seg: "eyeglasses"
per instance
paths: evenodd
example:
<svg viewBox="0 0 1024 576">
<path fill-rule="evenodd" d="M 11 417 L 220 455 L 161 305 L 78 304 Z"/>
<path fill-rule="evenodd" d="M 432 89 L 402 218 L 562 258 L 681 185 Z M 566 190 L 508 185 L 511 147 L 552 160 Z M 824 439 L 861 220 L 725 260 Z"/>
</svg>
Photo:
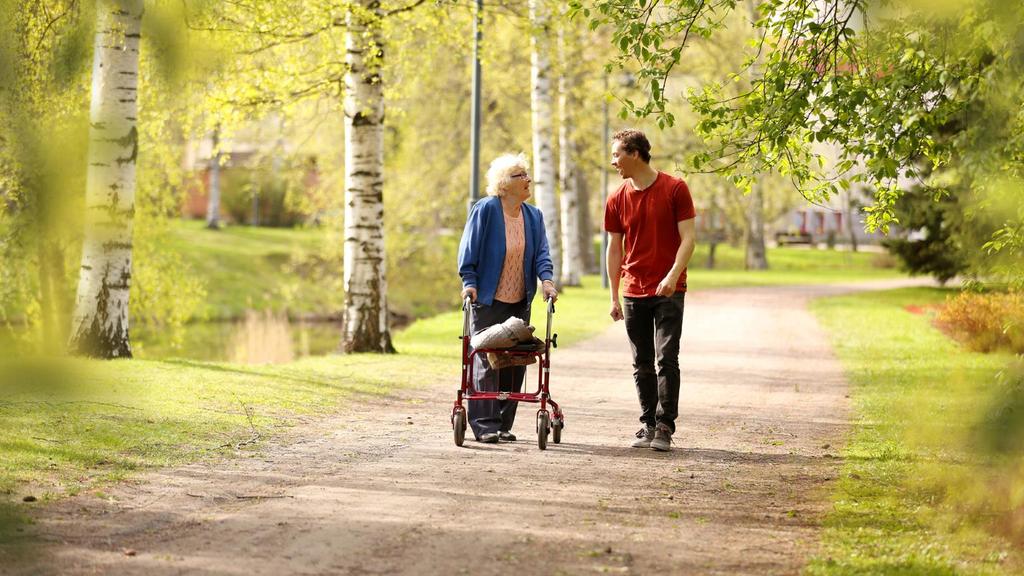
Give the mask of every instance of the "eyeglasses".
<svg viewBox="0 0 1024 576">
<path fill-rule="evenodd" d="M 509 177 L 512 179 L 518 179 L 522 180 L 529 179 L 529 175 L 528 174 L 524 172 L 525 173 L 514 174 Z"/>
</svg>

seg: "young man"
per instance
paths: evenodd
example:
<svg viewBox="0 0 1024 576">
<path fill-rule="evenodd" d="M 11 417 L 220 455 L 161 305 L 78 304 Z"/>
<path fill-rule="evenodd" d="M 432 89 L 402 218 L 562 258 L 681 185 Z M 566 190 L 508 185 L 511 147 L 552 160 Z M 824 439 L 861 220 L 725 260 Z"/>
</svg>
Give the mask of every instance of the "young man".
<svg viewBox="0 0 1024 576">
<path fill-rule="evenodd" d="M 691 195 L 684 181 L 650 167 L 650 145 L 645 135 L 638 130 L 624 130 L 614 134 L 612 142 L 612 165 L 625 181 L 607 200 L 605 215 L 605 230 L 611 235 L 607 253 L 607 269 L 611 290 L 611 317 L 616 321 L 624 319 L 633 354 L 634 377 L 641 409 L 640 419 L 643 424 L 632 447 L 670 451 L 678 410 L 680 376 L 678 359 L 686 286 L 686 268 L 695 247 L 695 212 Z M 620 280 L 624 303 L 619 300 Z"/>
</svg>

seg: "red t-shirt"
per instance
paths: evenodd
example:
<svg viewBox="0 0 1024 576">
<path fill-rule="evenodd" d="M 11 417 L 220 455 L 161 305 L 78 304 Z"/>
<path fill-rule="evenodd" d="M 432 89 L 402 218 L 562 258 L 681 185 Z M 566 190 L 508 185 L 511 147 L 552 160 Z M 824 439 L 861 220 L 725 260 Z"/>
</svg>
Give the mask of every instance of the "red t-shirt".
<svg viewBox="0 0 1024 576">
<path fill-rule="evenodd" d="M 624 241 L 624 251 L 622 265 L 623 295 L 633 297 L 650 297 L 656 295 L 657 286 L 673 266 L 681 240 L 678 229 L 678 222 L 694 218 L 696 214 L 691 196 L 685 181 L 659 171 L 655 183 L 643 190 L 637 190 L 628 179 L 608 198 L 605 213 L 605 230 L 609 233 L 622 233 Z M 685 291 L 687 275 L 685 268 L 678 281 L 676 291 Z"/>
</svg>

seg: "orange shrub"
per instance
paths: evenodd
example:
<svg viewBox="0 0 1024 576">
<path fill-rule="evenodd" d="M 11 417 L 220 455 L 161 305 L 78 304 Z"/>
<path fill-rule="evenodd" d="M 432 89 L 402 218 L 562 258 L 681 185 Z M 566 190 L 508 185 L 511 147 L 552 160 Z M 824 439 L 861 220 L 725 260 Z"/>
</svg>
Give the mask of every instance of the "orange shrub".
<svg viewBox="0 0 1024 576">
<path fill-rule="evenodd" d="M 1019 292 L 1001 293 L 971 293 L 965 292 L 949 300 L 936 316 L 935 323 L 938 327 L 971 350 L 983 352 L 989 352 L 1003 348 L 1019 353 L 1024 353 L 1024 294 Z"/>
</svg>

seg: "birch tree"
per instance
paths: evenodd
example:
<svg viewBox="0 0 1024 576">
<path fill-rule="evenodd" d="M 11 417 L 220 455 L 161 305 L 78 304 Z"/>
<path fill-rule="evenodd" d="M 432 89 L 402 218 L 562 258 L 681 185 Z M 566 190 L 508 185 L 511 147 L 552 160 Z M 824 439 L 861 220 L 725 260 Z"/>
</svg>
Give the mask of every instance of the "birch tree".
<svg viewBox="0 0 1024 576">
<path fill-rule="evenodd" d="M 749 270 L 763 270 L 769 267 L 766 253 L 765 236 L 764 201 L 764 174 L 758 176 L 751 188 L 746 221 L 746 237 L 745 268 Z"/>
<path fill-rule="evenodd" d="M 211 151 L 209 163 L 209 193 L 206 220 L 206 224 L 208 228 L 215 230 L 220 228 L 220 211 L 221 189 L 220 182 L 221 160 L 221 153 L 219 141 L 220 132 L 219 125 L 213 129 L 211 140 Z"/>
<path fill-rule="evenodd" d="M 90 356 L 104 358 L 131 357 L 128 310 L 129 288 L 132 275 L 132 229 L 134 209 L 135 174 L 138 146 L 137 107 L 139 58 L 143 0 L 104 0 L 97 5 L 97 25 L 94 42 L 84 240 L 70 344 L 71 351 Z"/>
<path fill-rule="evenodd" d="M 569 78 L 570 74 L 576 75 L 572 63 L 578 61 L 577 43 L 572 36 L 571 23 L 565 23 L 559 30 L 559 53 L 562 66 L 559 76 L 559 103 L 560 113 L 559 136 L 559 178 L 561 197 L 560 212 L 562 248 L 561 285 L 566 286 L 580 286 L 583 266 L 580 250 L 579 233 L 581 217 L 581 210 L 586 208 L 580 203 L 579 181 L 576 162 L 577 152 L 574 139 L 574 119 L 577 112 L 578 103 L 575 97 L 575 88 L 576 82 Z"/>
<path fill-rule="evenodd" d="M 343 349 L 347 352 L 395 352 L 390 335 L 388 314 L 383 217 L 383 140 L 384 104 L 380 68 L 383 60 L 382 19 L 383 13 L 378 0 L 359 0 L 347 14 L 345 94 L 344 100 L 345 122 L 345 167 L 344 274 L 345 297 Z"/>
<path fill-rule="evenodd" d="M 749 206 L 747 218 L 745 268 L 749 270 L 763 270 L 768 268 L 765 240 L 764 201 L 764 174 L 757 174 L 751 189 Z M 759 17 L 757 8 L 754 0 L 746 0 L 752 26 L 756 26 Z M 754 77 L 758 75 L 761 62 L 758 54 L 751 65 L 751 72 Z"/>
<path fill-rule="evenodd" d="M 580 220 L 576 240 L 579 246 L 580 260 L 581 267 L 585 274 L 595 274 L 600 273 L 597 262 L 594 257 L 594 228 L 590 208 L 590 203 L 591 192 L 589 183 L 583 172 L 586 165 L 583 161 L 577 164 L 577 190 Z"/>
<path fill-rule="evenodd" d="M 559 207 L 555 191 L 555 167 L 552 120 L 553 98 L 551 82 L 550 41 L 550 8 L 546 0 L 529 0 L 530 18 L 534 28 L 531 40 L 531 110 L 534 171 L 534 186 L 537 205 L 543 213 L 553 266 L 554 279 L 561 281 L 562 256 L 559 211 Z"/>
</svg>

